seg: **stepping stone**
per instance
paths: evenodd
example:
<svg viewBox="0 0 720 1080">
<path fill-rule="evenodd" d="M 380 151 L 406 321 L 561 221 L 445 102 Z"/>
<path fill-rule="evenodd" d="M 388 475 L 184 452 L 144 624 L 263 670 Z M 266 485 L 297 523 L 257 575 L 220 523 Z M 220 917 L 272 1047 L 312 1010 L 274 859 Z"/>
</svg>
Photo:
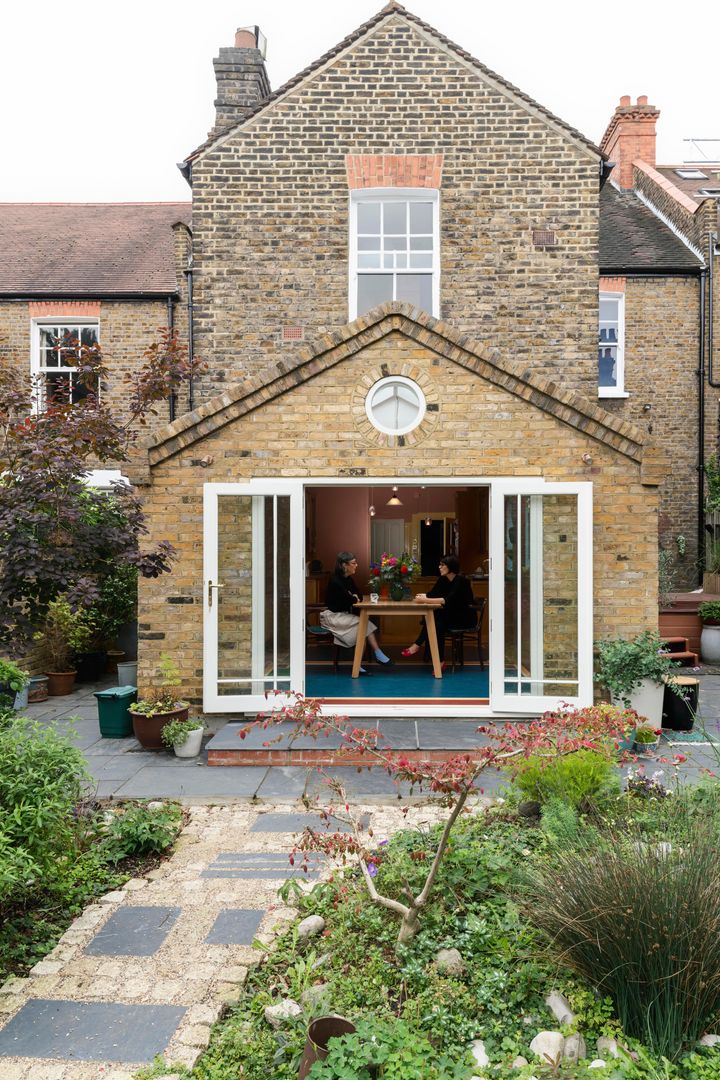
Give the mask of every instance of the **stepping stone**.
<svg viewBox="0 0 720 1080">
<path fill-rule="evenodd" d="M 254 832 L 260 832 L 301 833 L 307 826 L 319 831 L 336 832 L 345 832 L 350 831 L 350 827 L 342 822 L 333 818 L 328 821 L 316 814 L 296 813 L 267 812 L 258 815 L 250 830 Z M 367 824 L 369 818 L 363 817 L 363 823 Z"/>
<path fill-rule="evenodd" d="M 255 937 L 257 929 L 266 911 L 255 909 L 223 909 L 219 913 L 210 931 L 205 940 L 209 944 L 236 945 L 251 945 Z"/>
<path fill-rule="evenodd" d="M 92 955 L 111 955 L 150 956 L 159 949 L 180 913 L 180 907 L 158 906 L 130 906 L 120 908 L 114 912 L 86 947 L 85 952 Z"/>
<path fill-rule="evenodd" d="M 186 1011 L 184 1007 L 164 1005 L 133 1005 L 114 1003 L 91 1003 L 63 1000 L 32 999 L 28 1001 L 0 1032 L 0 1055 L 50 1059 L 89 1061 L 111 1061 L 149 1063 L 165 1050 Z"/>
<path fill-rule="evenodd" d="M 291 866 L 288 853 L 240 852 L 219 853 L 215 859 L 199 876 L 206 878 L 262 879 L 281 880 L 296 877 L 308 880 L 317 880 L 323 861 L 321 857 L 313 853 L 308 853 L 304 859 L 309 868 L 307 875 L 301 870 L 302 856 L 296 857 L 295 864 Z"/>
</svg>

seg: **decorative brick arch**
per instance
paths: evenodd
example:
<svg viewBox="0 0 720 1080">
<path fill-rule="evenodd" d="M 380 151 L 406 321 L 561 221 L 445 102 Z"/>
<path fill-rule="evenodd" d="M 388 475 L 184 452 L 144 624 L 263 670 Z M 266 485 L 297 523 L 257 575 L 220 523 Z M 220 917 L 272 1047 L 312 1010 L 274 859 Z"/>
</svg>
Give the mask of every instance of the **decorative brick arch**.
<svg viewBox="0 0 720 1080">
<path fill-rule="evenodd" d="M 390 188 L 395 187 L 440 189 L 441 183 L 444 154 L 439 153 L 418 155 L 360 155 L 348 154 L 345 158 L 348 186 L 352 190 L 367 188 Z"/>
</svg>

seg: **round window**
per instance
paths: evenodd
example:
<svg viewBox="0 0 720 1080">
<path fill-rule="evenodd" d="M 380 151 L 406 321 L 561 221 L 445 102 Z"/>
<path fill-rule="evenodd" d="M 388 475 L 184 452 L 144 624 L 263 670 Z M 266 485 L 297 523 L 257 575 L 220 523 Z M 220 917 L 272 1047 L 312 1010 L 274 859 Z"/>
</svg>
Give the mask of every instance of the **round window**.
<svg viewBox="0 0 720 1080">
<path fill-rule="evenodd" d="M 370 389 L 365 402 L 366 412 L 370 421 L 379 431 L 392 435 L 401 435 L 410 432 L 422 422 L 426 411 L 426 401 L 423 392 L 415 382 L 402 376 L 391 376 L 380 380 Z"/>
</svg>

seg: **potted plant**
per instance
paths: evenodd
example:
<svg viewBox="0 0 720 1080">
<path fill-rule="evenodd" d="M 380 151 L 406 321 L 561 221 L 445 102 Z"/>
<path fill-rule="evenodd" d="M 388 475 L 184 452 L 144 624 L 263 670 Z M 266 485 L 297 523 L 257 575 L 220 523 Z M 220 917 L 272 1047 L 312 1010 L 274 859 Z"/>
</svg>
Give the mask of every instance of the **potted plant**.
<svg viewBox="0 0 720 1080">
<path fill-rule="evenodd" d="M 409 584 L 419 576 L 421 568 L 419 563 L 410 555 L 405 552 L 398 556 L 383 552 L 379 561 L 371 564 L 368 585 L 372 592 L 378 592 L 382 596 L 390 595 L 391 599 L 400 601 L 410 594 Z"/>
<path fill-rule="evenodd" d="M 30 679 L 29 673 L 21 670 L 14 662 L 0 659 L 0 709 L 22 709 L 28 706 L 28 690 Z"/>
<path fill-rule="evenodd" d="M 700 604 L 698 608 L 698 613 L 703 625 L 701 636 L 701 650 L 702 658 L 706 663 L 720 663 L 720 601 L 707 601 Z"/>
<path fill-rule="evenodd" d="M 595 679 L 610 692 L 612 704 L 633 709 L 657 728 L 661 727 L 664 689 L 666 684 L 674 686 L 671 676 L 672 662 L 667 654 L 661 654 L 662 642 L 656 631 L 646 630 L 632 640 L 619 638 L 600 641 L 597 647 L 598 660 Z"/>
<path fill-rule="evenodd" d="M 164 725 L 161 734 L 162 742 L 169 749 L 174 749 L 176 756 L 183 758 L 195 757 L 200 751 L 203 732 L 205 728 L 205 723 L 203 719 L 198 717 L 190 717 L 186 719 L 175 719 Z"/>
<path fill-rule="evenodd" d="M 71 693 L 75 682 L 76 672 L 72 659 L 74 655 L 88 650 L 92 637 L 92 627 L 86 612 L 80 609 L 73 611 L 66 599 L 60 597 L 49 604 L 42 630 L 35 635 L 37 640 L 41 642 L 48 657 L 48 691 L 50 696 L 63 696 Z"/>
<path fill-rule="evenodd" d="M 661 730 L 652 727 L 648 725 L 640 725 L 635 732 L 635 749 L 637 753 L 644 754 L 652 754 L 657 752 L 659 745 Z"/>
<path fill-rule="evenodd" d="M 133 732 L 144 749 L 163 749 L 162 730 L 171 721 L 188 719 L 189 704 L 177 698 L 176 688 L 181 684 L 178 668 L 167 652 L 160 656 L 158 672 L 158 685 L 129 707 L 133 720 Z"/>
</svg>

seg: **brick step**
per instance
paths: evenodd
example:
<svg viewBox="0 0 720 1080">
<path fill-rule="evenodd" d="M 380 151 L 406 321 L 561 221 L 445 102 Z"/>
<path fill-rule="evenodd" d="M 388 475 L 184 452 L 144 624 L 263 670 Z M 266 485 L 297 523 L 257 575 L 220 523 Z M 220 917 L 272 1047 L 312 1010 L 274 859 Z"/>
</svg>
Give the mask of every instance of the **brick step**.
<svg viewBox="0 0 720 1080">
<path fill-rule="evenodd" d="M 686 666 L 698 666 L 699 662 L 698 654 L 688 651 L 681 651 L 675 652 L 662 650 L 660 655 L 668 656 L 672 661 L 680 663 Z"/>
</svg>

